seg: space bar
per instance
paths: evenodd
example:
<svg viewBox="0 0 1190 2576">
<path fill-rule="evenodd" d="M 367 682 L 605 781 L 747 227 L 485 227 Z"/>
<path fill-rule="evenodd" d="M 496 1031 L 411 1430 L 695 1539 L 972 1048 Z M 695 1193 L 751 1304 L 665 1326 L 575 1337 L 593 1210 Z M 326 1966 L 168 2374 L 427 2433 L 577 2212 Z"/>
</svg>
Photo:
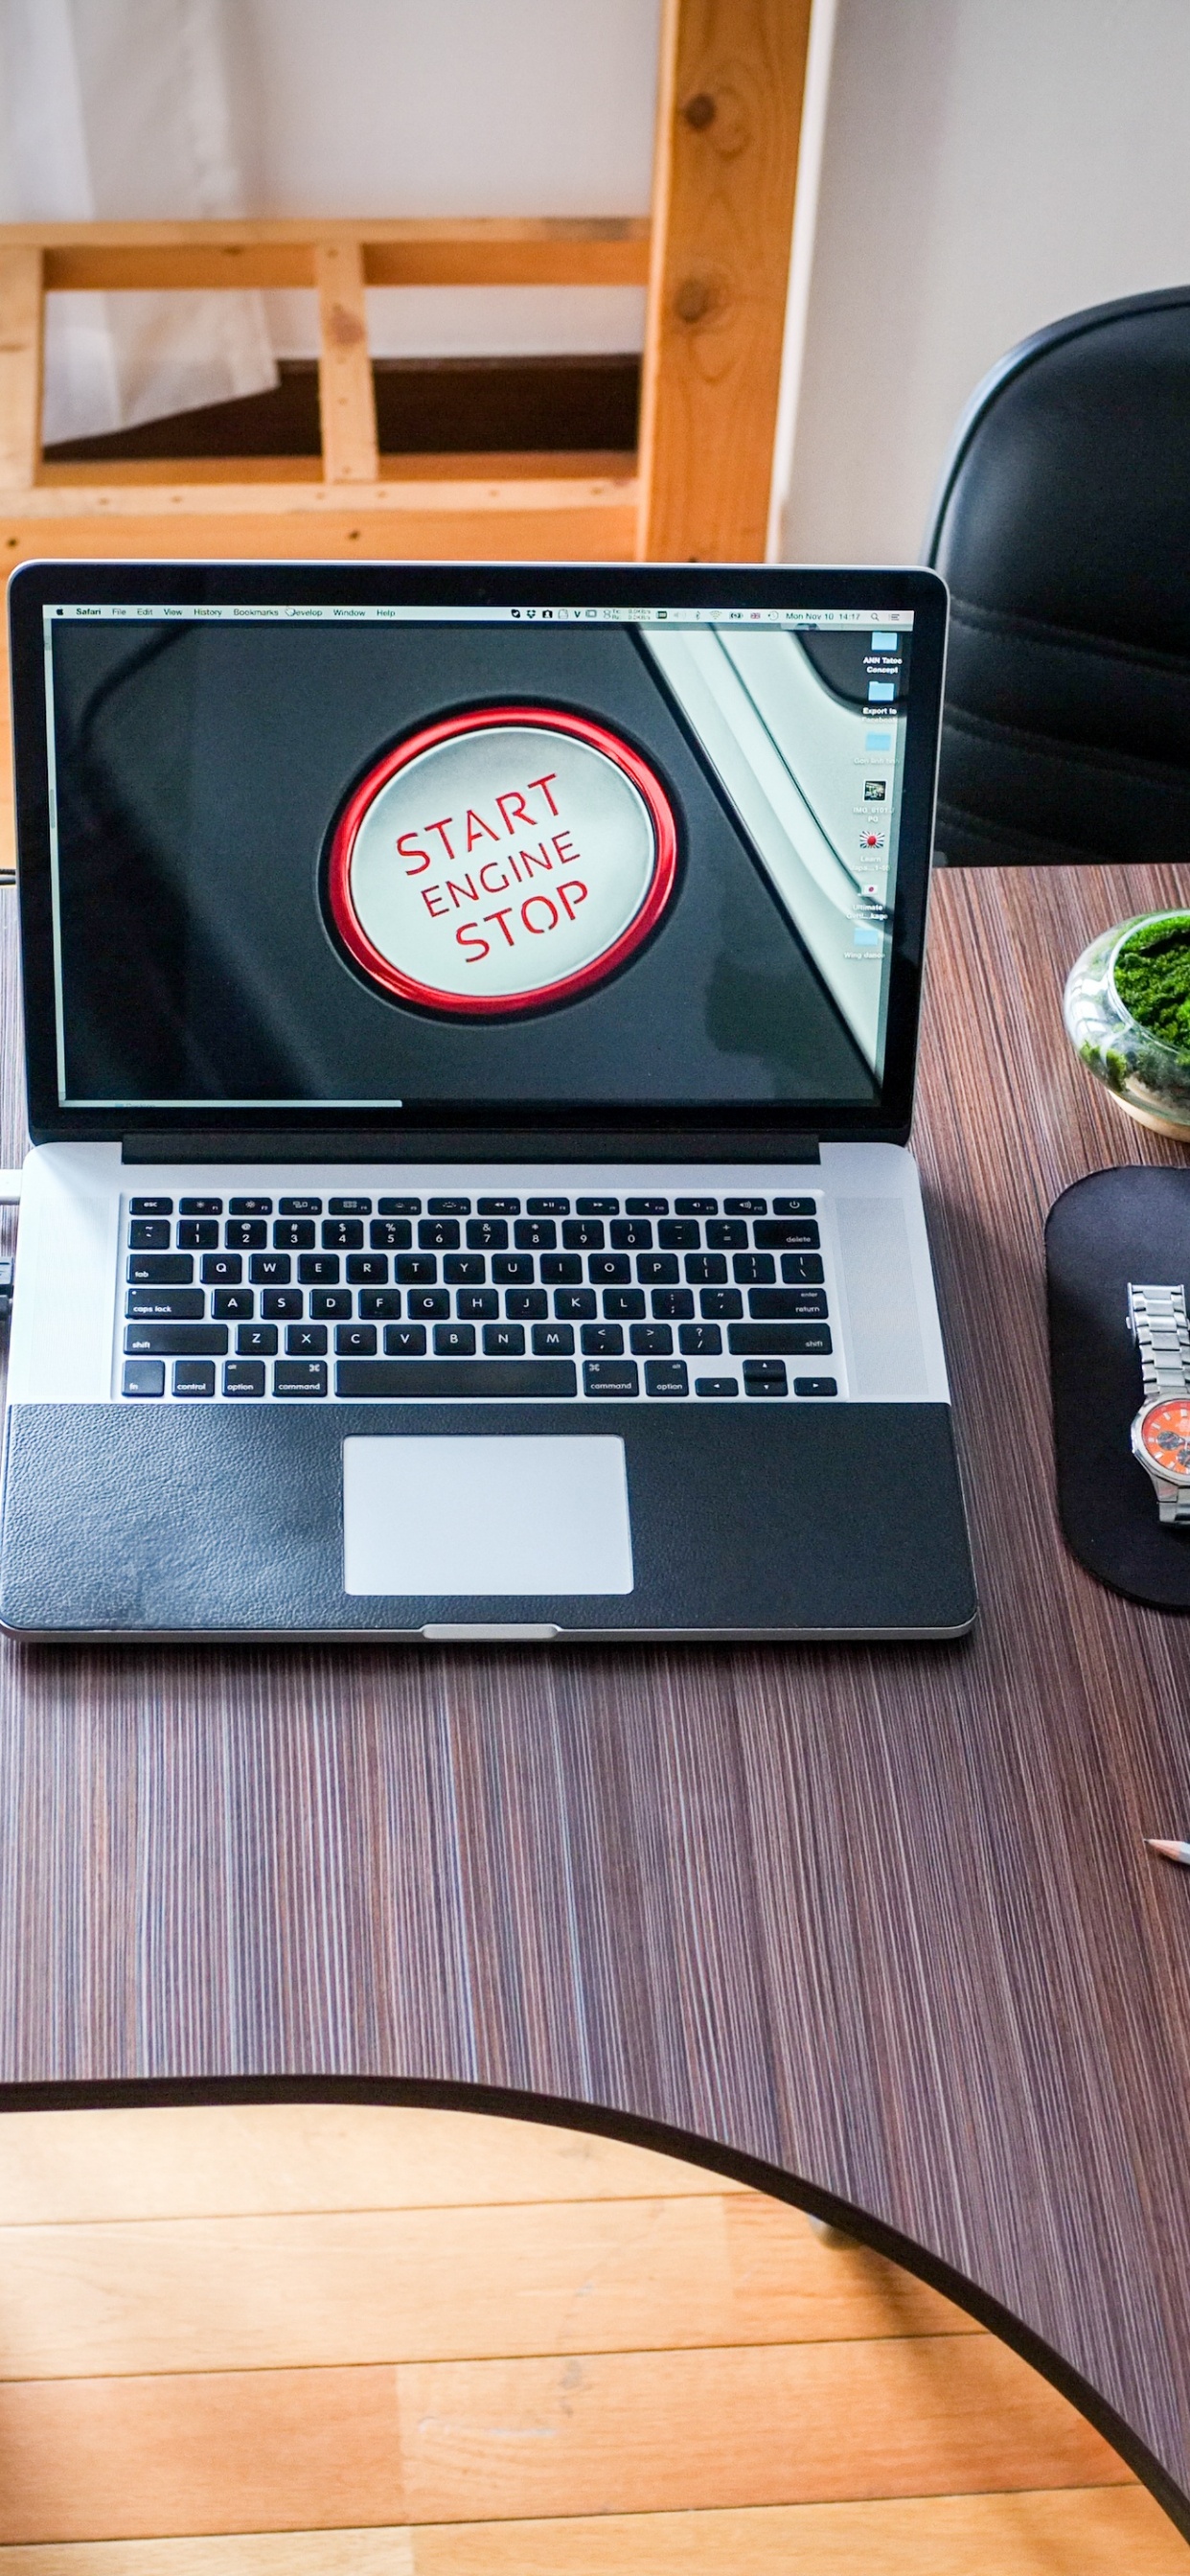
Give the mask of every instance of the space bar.
<svg viewBox="0 0 1190 2576">
<path fill-rule="evenodd" d="M 575 1364 L 565 1361 L 519 1361 L 453 1360 L 437 1361 L 362 1359 L 339 1361 L 336 1371 L 336 1393 L 341 1397 L 370 1398 L 463 1398 L 574 1397 L 577 1392 Z"/>
</svg>

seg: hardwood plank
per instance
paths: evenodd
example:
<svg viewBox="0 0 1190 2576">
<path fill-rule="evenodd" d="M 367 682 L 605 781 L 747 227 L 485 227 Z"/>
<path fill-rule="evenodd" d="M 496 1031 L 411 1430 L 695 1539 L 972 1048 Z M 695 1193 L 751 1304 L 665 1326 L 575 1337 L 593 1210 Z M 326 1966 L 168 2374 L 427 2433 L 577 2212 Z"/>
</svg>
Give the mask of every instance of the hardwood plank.
<svg viewBox="0 0 1190 2576">
<path fill-rule="evenodd" d="M 320 2372 L 288 2370 L 261 2373 L 10 2383 L 0 2388 L 0 2540 L 7 2543 L 298 2530 L 403 2522 L 397 2396 L 391 2369 Z"/>
<path fill-rule="evenodd" d="M 428 482 L 491 481 L 506 485 L 547 480 L 634 484 L 637 460 L 632 450 L 543 450 L 403 452 L 378 457 L 378 469 L 381 482 Z M 103 459 L 101 463 L 84 461 L 42 462 L 38 470 L 38 488 L 87 492 L 97 484 L 117 488 L 164 484 L 301 483 L 317 492 L 321 481 L 315 460 L 305 456 L 228 456 Z"/>
<path fill-rule="evenodd" d="M 648 272 L 649 220 L 646 215 L 590 218 L 479 218 L 145 224 L 0 226 L 0 244 L 44 249 L 48 291 L 306 287 L 312 283 L 314 241 L 363 242 L 367 284 L 645 284 Z"/>
<path fill-rule="evenodd" d="M 34 483 L 41 442 L 42 334 L 41 254 L 34 245 L 0 245 L 0 488 L 24 489 Z"/>
<path fill-rule="evenodd" d="M 414 2576 L 860 2576 L 981 2576 L 1120 2576 L 1186 2576 L 1190 2549 L 1146 2490 L 1130 2488 L 931 2498 L 561 2521 L 416 2529 L 412 2539 Z M 73 2568 L 30 2568 L 10 2576 L 77 2576 Z M 176 2573 L 163 2562 L 160 2576 Z"/>
<path fill-rule="evenodd" d="M 34 511 L 12 510 L 13 495 L 0 495 L 0 565 L 5 573 L 25 559 L 111 556 L 328 560 L 444 559 L 510 561 L 569 560 L 620 561 L 632 550 L 635 525 L 634 485 L 579 488 L 560 482 L 536 487 L 428 486 L 379 486 L 354 496 L 351 510 L 323 486 L 224 489 L 215 497 L 203 488 L 128 496 L 108 489 L 90 494 L 88 512 L 80 512 L 77 495 L 33 493 Z M 41 503 L 63 501 L 75 515 L 41 509 Z"/>
<path fill-rule="evenodd" d="M 251 2532 L 203 2537 L 56 2543 L 0 2548 L 0 2576 L 416 2576 L 413 2533 L 404 2525 L 381 2528 L 311 2532 Z"/>
<path fill-rule="evenodd" d="M 640 555 L 655 559 L 759 560 L 765 548 L 811 0 L 667 0 L 662 42 L 648 320 L 642 382 Z"/>
<path fill-rule="evenodd" d="M 1131 2475 L 1104 2442 L 1058 2394 L 992 2337 L 981 2336 L 536 2361 L 404 2365 L 397 2371 L 407 2518 L 413 2522 L 525 2519 L 556 2514 L 626 2513 L 978 2490 L 1123 2484 Z"/>
<path fill-rule="evenodd" d="M 59 468 L 25 495 L 0 492 L 0 505 L 9 521 L 5 536 L 12 534 L 14 513 L 37 524 L 42 541 L 56 542 L 54 523 L 79 516 L 81 504 L 95 519 L 222 517 L 266 513 L 326 516 L 343 511 L 343 493 L 311 479 L 277 484 L 215 481 L 185 484 L 174 475 L 158 486 L 153 481 L 87 483 L 82 489 Z M 401 473 L 384 482 L 363 486 L 351 496 L 355 513 L 466 513 L 476 519 L 507 511 L 561 513 L 632 510 L 636 491 L 635 478 L 572 478 L 549 471 L 535 480 L 517 475 L 487 481 L 459 473 L 452 457 L 440 478 L 430 481 Z M 121 548 L 127 543 L 126 530 L 120 529 Z"/>
<path fill-rule="evenodd" d="M 298 2102 L 8 2113 L 0 2121 L 0 2222 L 18 2225 L 361 2209 L 417 2208 L 742 2194 L 744 2187 L 682 2160 L 581 2131 L 464 2111 L 373 2105 Z"/>
<path fill-rule="evenodd" d="M 604 2352 L 978 2332 L 972 2321 L 923 2286 L 858 2249 L 840 2254 L 819 2245 L 801 2217 L 772 2201 L 690 2198 L 379 2213 L 351 2212 L 0 2229 L 0 2377 L 11 2380 Z"/>
<path fill-rule="evenodd" d="M 319 382 L 323 472 L 327 485 L 374 484 L 378 481 L 378 451 L 375 402 L 367 323 L 362 247 L 357 241 L 325 240 L 315 247 L 315 279 L 319 301 Z"/>
</svg>

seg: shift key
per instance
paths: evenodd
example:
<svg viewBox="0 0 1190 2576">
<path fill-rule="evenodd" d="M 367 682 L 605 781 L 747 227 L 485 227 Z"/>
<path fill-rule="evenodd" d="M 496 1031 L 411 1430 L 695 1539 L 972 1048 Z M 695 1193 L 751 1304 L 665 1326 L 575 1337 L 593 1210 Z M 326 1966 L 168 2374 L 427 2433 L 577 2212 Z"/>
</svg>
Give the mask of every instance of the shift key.
<svg viewBox="0 0 1190 2576">
<path fill-rule="evenodd" d="M 229 1346 L 229 1328 L 223 1324 L 151 1322 L 132 1322 L 125 1327 L 124 1354 L 136 1357 L 211 1357 L 226 1356 Z"/>
</svg>

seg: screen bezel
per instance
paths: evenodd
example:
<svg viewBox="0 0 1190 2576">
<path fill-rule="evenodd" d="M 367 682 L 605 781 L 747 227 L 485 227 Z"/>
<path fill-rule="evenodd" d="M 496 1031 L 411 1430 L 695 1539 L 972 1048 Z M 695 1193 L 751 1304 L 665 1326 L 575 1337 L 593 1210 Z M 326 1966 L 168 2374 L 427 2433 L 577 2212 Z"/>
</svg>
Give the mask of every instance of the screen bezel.
<svg viewBox="0 0 1190 2576">
<path fill-rule="evenodd" d="M 780 1157 L 790 1136 L 823 1141 L 906 1141 L 911 1127 L 949 598 L 940 576 L 919 568 L 779 566 L 276 562 L 108 561 L 31 562 L 13 572 L 9 595 L 18 863 L 30 1134 L 36 1142 L 152 1139 L 164 1147 L 194 1135 L 284 1143 L 300 1127 L 304 1151 L 350 1132 L 354 1144 L 399 1156 L 407 1130 L 409 1150 L 474 1151 L 486 1124 L 476 1102 L 419 1105 L 407 1118 L 388 1107 L 366 1110 L 292 1104 L 238 1110 L 205 1100 L 170 1110 L 62 1107 L 57 1084 L 43 610 L 59 603 L 255 604 L 486 606 L 527 605 L 827 609 L 883 608 L 914 612 L 913 647 L 901 804 L 884 1072 L 879 1099 L 857 1106 L 808 1101 L 630 1110 L 590 1102 L 493 1110 L 493 1152 L 508 1154 L 522 1137 L 555 1155 L 596 1150 L 619 1156 L 719 1152 L 729 1157 L 742 1135 L 750 1156 L 765 1146 Z"/>
</svg>

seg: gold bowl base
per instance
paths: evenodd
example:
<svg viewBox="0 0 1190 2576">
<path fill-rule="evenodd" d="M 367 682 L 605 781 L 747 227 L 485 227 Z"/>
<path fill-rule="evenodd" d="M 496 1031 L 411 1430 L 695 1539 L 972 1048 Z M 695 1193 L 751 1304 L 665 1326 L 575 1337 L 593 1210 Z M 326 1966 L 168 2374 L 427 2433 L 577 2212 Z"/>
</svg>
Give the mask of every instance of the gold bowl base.
<svg viewBox="0 0 1190 2576">
<path fill-rule="evenodd" d="M 1130 1118 L 1150 1130 L 1190 1144 L 1190 1124 L 1185 1124 L 1139 1107 L 1105 1085 L 1107 1096 L 1118 1109 Z"/>
</svg>

